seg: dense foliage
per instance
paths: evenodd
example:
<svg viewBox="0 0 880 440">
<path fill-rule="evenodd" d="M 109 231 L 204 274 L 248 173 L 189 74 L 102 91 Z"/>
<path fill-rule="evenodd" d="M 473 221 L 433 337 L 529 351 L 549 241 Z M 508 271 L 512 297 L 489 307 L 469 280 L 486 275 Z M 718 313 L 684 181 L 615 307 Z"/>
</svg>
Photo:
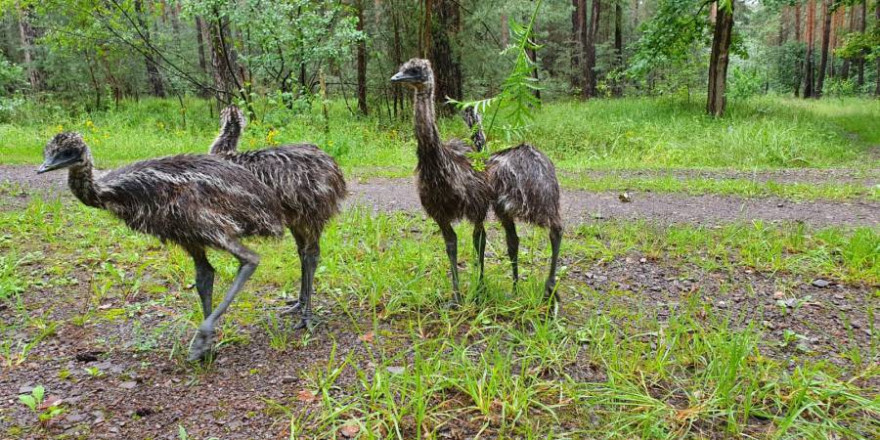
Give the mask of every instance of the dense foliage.
<svg viewBox="0 0 880 440">
<path fill-rule="evenodd" d="M 198 95 L 246 105 L 253 115 L 267 110 L 252 106 L 255 100 L 295 110 L 303 108 L 324 90 L 329 96 L 352 101 L 351 110 L 397 115 L 407 101 L 387 80 L 398 64 L 413 56 L 430 57 L 440 78 L 440 99 L 481 99 L 498 94 L 523 61 L 517 51 L 504 50 L 517 42 L 518 23 L 528 23 L 537 3 L 529 1 L 376 0 L 323 1 L 213 0 L 4 0 L 0 4 L 0 89 L 7 98 L 17 94 L 34 94 L 95 109 L 108 108 L 126 97 Z M 526 60 L 532 66 L 536 99 L 568 96 L 599 97 L 630 95 L 704 95 L 709 74 L 710 52 L 719 4 L 705 0 L 577 0 L 540 3 Z M 724 92 L 729 100 L 759 93 L 794 94 L 823 85 L 813 95 L 869 95 L 879 92 L 880 7 L 872 0 L 764 0 L 760 2 L 720 2 L 720 10 L 733 12 L 734 20 L 729 69 L 723 66 L 731 83 Z M 828 60 L 822 69 L 823 50 Z"/>
</svg>

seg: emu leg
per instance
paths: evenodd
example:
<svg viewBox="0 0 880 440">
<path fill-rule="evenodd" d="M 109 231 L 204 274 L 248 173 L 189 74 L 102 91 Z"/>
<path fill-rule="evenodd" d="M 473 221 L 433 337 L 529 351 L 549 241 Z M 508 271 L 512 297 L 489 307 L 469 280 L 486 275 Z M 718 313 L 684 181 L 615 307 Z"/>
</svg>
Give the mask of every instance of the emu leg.
<svg viewBox="0 0 880 440">
<path fill-rule="evenodd" d="M 511 263 L 514 290 L 517 290 L 518 280 L 518 257 L 519 239 L 517 234 L 515 222 L 510 217 L 499 215 L 499 219 L 504 227 L 506 239 L 508 255 Z"/>
<path fill-rule="evenodd" d="M 223 300 L 213 312 L 204 319 L 197 332 L 190 350 L 189 361 L 205 359 L 212 347 L 214 331 L 217 320 L 223 315 L 237 294 L 255 271 L 259 263 L 259 255 L 234 240 L 230 239 L 224 249 L 234 255 L 240 262 L 239 270 L 231 286 L 227 292 Z"/>
<path fill-rule="evenodd" d="M 548 277 L 545 286 L 545 299 L 549 299 L 554 315 L 558 314 L 559 304 L 559 296 L 556 290 L 556 273 L 562 236 L 562 226 L 551 226 L 550 231 L 550 238 L 552 250 L 550 269 Z"/>
<path fill-rule="evenodd" d="M 445 242 L 447 255 L 450 262 L 453 288 L 453 299 L 456 304 L 461 304 L 461 296 L 459 288 L 459 280 L 457 266 L 457 236 L 453 228 L 449 222 L 443 221 L 437 221 Z"/>
<path fill-rule="evenodd" d="M 213 268 L 209 262 L 206 256 L 204 247 L 187 248 L 188 253 L 192 256 L 195 265 L 196 277 L 195 286 L 200 297 L 203 314 L 203 319 L 211 315 L 212 307 L 212 298 L 214 278 L 215 273 Z"/>
<path fill-rule="evenodd" d="M 316 240 L 305 246 L 301 254 L 302 277 L 301 286 L 301 296 L 298 304 L 301 312 L 301 321 L 293 329 L 300 329 L 305 328 L 310 330 L 314 327 L 311 301 L 311 297 L 314 292 L 314 276 L 320 257 L 320 243 Z"/>
<path fill-rule="evenodd" d="M 483 285 L 484 273 L 484 260 L 486 244 L 486 231 L 483 222 L 475 224 L 473 234 L 473 241 L 478 260 L 479 270 L 479 282 L 481 286 Z"/>
<path fill-rule="evenodd" d="M 296 242 L 298 255 L 300 260 L 301 268 L 301 274 L 300 293 L 298 299 L 294 300 L 288 300 L 287 303 L 289 307 L 286 308 L 280 313 L 285 314 L 290 314 L 300 310 L 302 307 L 304 299 L 306 295 L 306 289 L 305 276 L 306 270 L 304 258 L 304 250 L 306 246 L 306 241 L 303 235 L 295 230 L 294 228 L 291 228 L 292 235 L 294 236 Z"/>
</svg>

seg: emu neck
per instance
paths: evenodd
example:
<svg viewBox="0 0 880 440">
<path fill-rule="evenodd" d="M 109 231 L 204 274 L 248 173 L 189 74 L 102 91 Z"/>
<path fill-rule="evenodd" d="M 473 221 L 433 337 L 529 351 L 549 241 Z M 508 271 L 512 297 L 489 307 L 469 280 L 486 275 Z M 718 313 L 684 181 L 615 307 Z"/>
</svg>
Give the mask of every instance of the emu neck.
<svg viewBox="0 0 880 440">
<path fill-rule="evenodd" d="M 241 124 L 234 120 L 229 120 L 222 126 L 220 133 L 211 146 L 209 150 L 210 154 L 218 154 L 235 152 L 241 135 L 242 129 Z"/>
<path fill-rule="evenodd" d="M 98 187 L 94 180 L 92 163 L 89 158 L 84 165 L 77 166 L 69 168 L 68 184 L 74 195 L 83 203 L 88 206 L 99 208 L 104 207 L 99 197 Z"/>
<path fill-rule="evenodd" d="M 436 123 L 434 104 L 433 88 L 429 86 L 424 90 L 416 92 L 414 105 L 415 113 L 414 117 L 415 129 L 418 146 L 418 156 L 420 161 L 436 156 L 442 146 L 438 127 Z"/>
</svg>

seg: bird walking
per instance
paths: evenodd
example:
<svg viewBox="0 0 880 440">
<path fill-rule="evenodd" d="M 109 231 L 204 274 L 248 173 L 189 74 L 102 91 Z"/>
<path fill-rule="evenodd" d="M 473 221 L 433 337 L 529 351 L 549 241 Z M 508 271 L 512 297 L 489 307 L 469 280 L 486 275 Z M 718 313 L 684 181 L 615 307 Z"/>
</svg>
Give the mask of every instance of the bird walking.
<svg viewBox="0 0 880 440">
<path fill-rule="evenodd" d="M 343 174 L 333 158 L 312 144 L 294 144 L 243 152 L 237 152 L 239 140 L 247 122 L 241 110 L 234 106 L 230 106 L 221 111 L 221 130 L 210 149 L 210 153 L 247 169 L 263 183 L 272 189 L 272 195 L 281 205 L 280 221 L 288 227 L 296 242 L 301 265 L 300 298 L 291 306 L 290 311 L 300 311 L 301 321 L 294 327 L 311 329 L 313 325 L 313 315 L 311 299 L 314 293 L 314 278 L 320 255 L 320 239 L 326 224 L 340 211 L 340 204 L 346 195 L 346 184 Z"/>
<path fill-rule="evenodd" d="M 279 221 L 281 208 L 271 189 L 256 179 L 244 168 L 207 155 L 181 155 L 137 162 L 112 171 L 97 179 L 93 174 L 93 162 L 90 150 L 79 133 L 66 132 L 56 135 L 44 148 L 44 162 L 37 173 L 68 168 L 68 184 L 74 195 L 85 205 L 110 211 L 130 228 L 180 245 L 193 259 L 196 272 L 196 285 L 201 302 L 204 319 L 199 327 L 189 353 L 190 360 L 205 359 L 212 347 L 216 323 L 257 268 L 260 259 L 258 254 L 241 244 L 240 239 L 249 236 L 280 236 L 283 232 L 283 224 Z M 231 286 L 217 308 L 212 310 L 214 271 L 206 256 L 207 247 L 224 250 L 238 259 L 239 269 Z"/>
<path fill-rule="evenodd" d="M 480 283 L 483 279 L 486 236 L 484 224 L 492 198 L 492 191 L 485 173 L 474 169 L 466 154 L 474 150 L 458 138 L 442 143 L 436 121 L 434 102 L 434 76 L 429 60 L 411 59 L 400 67 L 399 72 L 391 78 L 391 82 L 404 84 L 414 91 L 414 121 L 417 144 L 417 186 L 421 203 L 426 212 L 438 225 L 444 238 L 447 254 L 450 264 L 454 298 L 457 303 L 461 301 L 457 263 L 457 237 L 451 224 L 464 218 L 474 223 L 473 240 L 478 260 Z"/>
</svg>

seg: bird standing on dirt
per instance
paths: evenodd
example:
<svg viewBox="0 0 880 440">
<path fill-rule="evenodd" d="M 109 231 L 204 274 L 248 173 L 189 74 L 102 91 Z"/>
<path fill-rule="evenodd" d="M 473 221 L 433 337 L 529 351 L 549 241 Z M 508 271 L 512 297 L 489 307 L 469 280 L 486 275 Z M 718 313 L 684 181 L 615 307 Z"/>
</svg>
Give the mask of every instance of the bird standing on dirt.
<svg viewBox="0 0 880 440">
<path fill-rule="evenodd" d="M 461 302 L 457 264 L 457 236 L 452 226 L 453 222 L 466 218 L 474 224 L 473 240 L 477 255 L 481 282 L 483 277 L 483 272 L 486 235 L 484 224 L 493 195 L 485 173 L 476 171 L 465 154 L 473 150 L 465 143 L 457 138 L 442 143 L 435 118 L 434 99 L 434 77 L 430 62 L 423 59 L 412 59 L 401 66 L 398 73 L 391 78 L 392 82 L 408 85 L 414 92 L 414 120 L 417 143 L 417 185 L 421 203 L 426 212 L 438 225 L 444 238 L 451 269 L 454 297 L 456 302 Z"/>
<path fill-rule="evenodd" d="M 281 208 L 272 191 L 245 169 L 217 158 L 204 155 L 180 155 L 139 162 L 114 170 L 96 180 L 93 175 L 93 160 L 89 149 L 79 133 L 66 132 L 56 135 L 44 148 L 44 162 L 37 173 L 67 168 L 69 186 L 74 195 L 85 205 L 110 211 L 132 229 L 181 245 L 192 256 L 196 270 L 196 283 L 205 319 L 199 327 L 189 355 L 190 360 L 204 359 L 211 349 L 216 322 L 225 311 L 259 264 L 259 255 L 240 243 L 239 239 L 248 236 L 278 236 L 282 234 Z M 212 311 L 214 270 L 206 257 L 206 247 L 225 250 L 237 258 L 240 264 L 237 275 L 221 303 Z"/>
<path fill-rule="evenodd" d="M 320 256 L 320 239 L 324 228 L 331 218 L 339 212 L 341 201 L 346 197 L 346 183 L 339 167 L 333 158 L 312 144 L 295 144 L 243 152 L 237 152 L 238 142 L 247 122 L 241 110 L 233 105 L 221 111 L 221 131 L 210 148 L 210 153 L 246 168 L 262 182 L 273 190 L 272 196 L 278 200 L 282 209 L 279 220 L 289 228 L 296 241 L 301 264 L 301 287 L 298 301 L 291 306 L 292 311 L 300 310 L 301 320 L 296 328 L 311 328 L 313 324 L 311 298 L 314 292 L 314 277 Z"/>
</svg>

